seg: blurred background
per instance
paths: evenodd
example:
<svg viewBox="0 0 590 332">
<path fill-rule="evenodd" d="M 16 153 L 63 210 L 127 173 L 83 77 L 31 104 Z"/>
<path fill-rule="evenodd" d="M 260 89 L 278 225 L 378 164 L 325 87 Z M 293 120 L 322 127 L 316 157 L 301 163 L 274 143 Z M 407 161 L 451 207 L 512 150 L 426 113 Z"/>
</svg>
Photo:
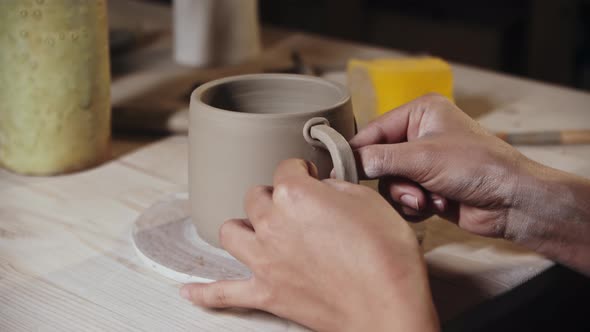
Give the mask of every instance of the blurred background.
<svg viewBox="0 0 590 332">
<path fill-rule="evenodd" d="M 590 91 L 590 0 L 434 0 L 260 0 L 260 19 L 264 24 L 392 48 L 412 53 L 437 55 L 448 60 Z M 167 3 L 171 0 L 149 0 Z"/>
</svg>

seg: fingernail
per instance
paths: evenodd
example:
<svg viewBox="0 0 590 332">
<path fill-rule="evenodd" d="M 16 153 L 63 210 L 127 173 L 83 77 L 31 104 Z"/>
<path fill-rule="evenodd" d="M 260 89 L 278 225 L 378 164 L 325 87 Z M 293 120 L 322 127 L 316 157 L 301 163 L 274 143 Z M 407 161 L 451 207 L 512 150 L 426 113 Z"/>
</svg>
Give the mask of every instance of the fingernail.
<svg viewBox="0 0 590 332">
<path fill-rule="evenodd" d="M 366 130 L 362 130 L 356 134 L 353 138 L 349 140 L 349 145 L 354 149 L 360 147 L 360 142 L 361 144 L 363 140 L 366 135 Z"/>
<path fill-rule="evenodd" d="M 401 202 L 417 211 L 421 210 L 418 202 L 418 198 L 412 195 L 408 194 L 405 194 L 400 197 Z"/>
<path fill-rule="evenodd" d="M 185 299 L 188 300 L 190 300 L 190 291 L 188 286 L 183 286 L 180 290 L 180 296 Z"/>
<path fill-rule="evenodd" d="M 349 140 L 349 145 L 352 147 L 354 147 L 358 141 L 359 140 L 358 136 L 359 138 L 358 132 L 353 138 Z"/>
<path fill-rule="evenodd" d="M 433 202 L 434 205 L 439 212 L 444 212 L 444 204 L 442 200 L 443 199 L 434 199 Z"/>
</svg>

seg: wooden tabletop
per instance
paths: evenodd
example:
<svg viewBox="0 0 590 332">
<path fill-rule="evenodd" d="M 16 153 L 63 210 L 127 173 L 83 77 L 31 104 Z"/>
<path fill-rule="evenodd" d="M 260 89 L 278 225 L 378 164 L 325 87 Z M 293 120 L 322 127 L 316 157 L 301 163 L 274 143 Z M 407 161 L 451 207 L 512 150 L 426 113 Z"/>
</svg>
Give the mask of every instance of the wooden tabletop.
<svg viewBox="0 0 590 332">
<path fill-rule="evenodd" d="M 185 136 L 139 138 L 128 136 L 114 140 L 116 155 L 113 160 L 96 168 L 73 174 L 53 177 L 24 177 L 0 170 L 0 331 L 56 330 L 147 331 L 159 330 L 240 331 L 288 331 L 301 329 L 293 324 L 262 312 L 214 311 L 193 307 L 178 296 L 178 284 L 152 272 L 136 257 L 130 241 L 133 222 L 146 208 L 166 195 L 187 191 L 187 141 Z M 552 265 L 551 261 L 502 240 L 486 239 L 468 234 L 441 219 L 428 220 L 424 249 L 429 268 L 434 298 L 443 321 L 489 298 L 505 292 Z M 590 94 L 455 64 L 453 64 L 457 104 L 491 130 L 509 131 L 547 129 L 590 128 Z M 399 52 L 276 30 L 266 30 L 267 52 L 274 58 L 286 57 L 295 48 L 310 62 L 316 64 L 343 64 L 351 57 L 364 58 L 400 56 Z M 520 148 L 527 156 L 553 167 L 590 177 L 590 145 L 577 146 L 532 147 Z M 133 83 L 139 76 L 145 85 L 160 84 L 162 76 L 183 69 L 171 62 L 169 52 L 160 52 L 160 59 L 150 59 L 152 64 L 113 81 L 113 104 L 142 95 L 142 89 Z M 345 83 L 345 73 L 336 71 L 327 74 L 326 78 Z M 156 8 L 154 12 L 166 19 L 169 14 Z"/>
</svg>

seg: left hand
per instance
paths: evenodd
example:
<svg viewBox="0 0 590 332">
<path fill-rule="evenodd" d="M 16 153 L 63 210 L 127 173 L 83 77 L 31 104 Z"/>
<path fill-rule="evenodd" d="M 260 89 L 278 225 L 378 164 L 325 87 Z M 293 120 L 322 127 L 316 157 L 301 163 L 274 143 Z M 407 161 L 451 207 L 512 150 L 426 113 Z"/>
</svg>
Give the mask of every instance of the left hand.
<svg viewBox="0 0 590 332">
<path fill-rule="evenodd" d="M 220 230 L 220 242 L 225 249 L 252 270 L 252 276 L 249 280 L 231 281 L 219 281 L 208 284 L 190 284 L 182 288 L 181 295 L 198 305 L 217 308 L 240 307 L 261 309 L 320 331 L 438 331 L 438 322 L 432 301 L 424 262 L 415 236 L 407 224 L 399 218 L 386 201 L 370 188 L 331 179 L 319 181 L 314 164 L 292 159 L 281 163 L 274 176 L 274 187 L 254 187 L 247 195 L 245 203 L 248 220 L 239 219 L 227 221 Z"/>
</svg>

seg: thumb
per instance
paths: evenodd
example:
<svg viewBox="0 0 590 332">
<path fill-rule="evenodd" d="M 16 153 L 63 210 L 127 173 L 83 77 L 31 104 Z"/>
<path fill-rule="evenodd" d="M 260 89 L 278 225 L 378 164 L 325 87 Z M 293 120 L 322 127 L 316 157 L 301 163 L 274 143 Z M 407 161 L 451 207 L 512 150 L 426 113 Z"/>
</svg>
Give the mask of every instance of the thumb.
<svg viewBox="0 0 590 332">
<path fill-rule="evenodd" d="M 256 296 L 257 292 L 254 291 L 253 286 L 252 279 L 247 280 L 225 280 L 208 283 L 197 283 L 184 285 L 180 291 L 181 296 L 197 305 L 205 307 L 214 308 L 245 307 L 256 307 Z"/>
<path fill-rule="evenodd" d="M 360 178 L 373 179 L 385 176 L 399 176 L 420 183 L 424 182 L 432 172 L 438 160 L 436 147 L 430 142 L 413 141 L 395 144 L 380 144 L 365 146 L 355 151 Z"/>
</svg>

